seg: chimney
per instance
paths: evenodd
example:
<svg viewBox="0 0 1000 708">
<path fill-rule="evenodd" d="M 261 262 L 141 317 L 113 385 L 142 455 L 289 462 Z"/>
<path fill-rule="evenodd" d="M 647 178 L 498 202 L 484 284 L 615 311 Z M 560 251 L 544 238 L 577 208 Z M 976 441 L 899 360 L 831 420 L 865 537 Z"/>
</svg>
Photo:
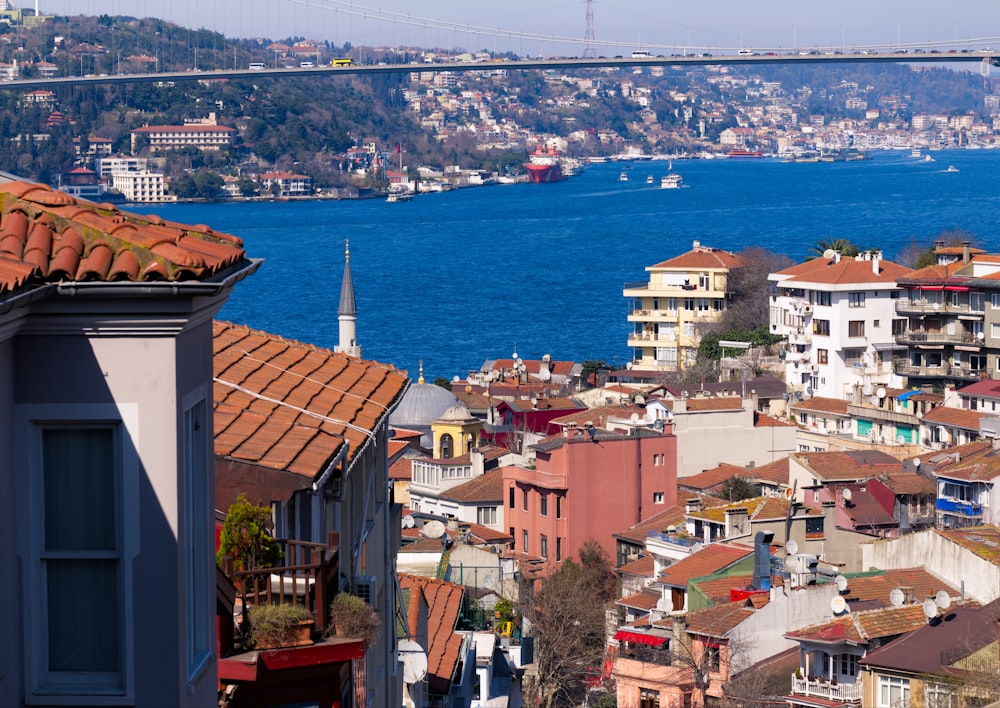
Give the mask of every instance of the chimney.
<svg viewBox="0 0 1000 708">
<path fill-rule="evenodd" d="M 835 251 L 834 256 L 834 261 L 833 259 L 834 264 L 838 264 L 840 261 L 841 255 L 839 251 Z"/>
<path fill-rule="evenodd" d="M 962 241 L 962 260 L 963 264 L 967 264 L 970 259 L 970 241 Z"/>
<path fill-rule="evenodd" d="M 698 250 L 700 247 L 700 241 L 694 239 L 693 244 L 693 250 Z"/>
<path fill-rule="evenodd" d="M 687 499 L 685 506 L 685 513 L 695 513 L 701 511 L 701 499 L 697 497 Z"/>
<path fill-rule="evenodd" d="M 747 535 L 749 532 L 749 524 L 748 511 L 746 507 L 738 507 L 725 510 L 725 534 L 727 538 Z"/>
<path fill-rule="evenodd" d="M 880 265 L 882 254 L 880 251 L 872 254 L 872 270 L 874 275 L 879 275 L 880 271 Z"/>
<path fill-rule="evenodd" d="M 485 466 L 484 453 L 479 449 L 477 448 L 470 451 L 470 460 L 473 478 L 483 475 L 485 471 Z"/>
</svg>

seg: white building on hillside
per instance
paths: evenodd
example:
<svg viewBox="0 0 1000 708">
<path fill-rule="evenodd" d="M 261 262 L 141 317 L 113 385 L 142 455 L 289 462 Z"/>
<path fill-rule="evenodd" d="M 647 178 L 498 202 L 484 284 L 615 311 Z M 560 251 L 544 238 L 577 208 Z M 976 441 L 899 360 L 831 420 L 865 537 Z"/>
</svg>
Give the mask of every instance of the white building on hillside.
<svg viewBox="0 0 1000 708">
<path fill-rule="evenodd" d="M 903 383 L 892 371 L 892 351 L 903 346 L 895 344 L 894 335 L 905 330 L 906 320 L 895 318 L 895 307 L 900 291 L 895 281 L 909 271 L 905 267 L 883 260 L 880 252 L 863 254 L 857 258 L 841 256 L 837 253 L 805 262 L 768 276 L 775 289 L 771 297 L 771 333 L 787 337 L 786 382 L 792 390 L 805 395 L 841 399 L 853 398 L 857 387 L 863 395 L 872 396 L 877 384 L 900 387 Z"/>
</svg>

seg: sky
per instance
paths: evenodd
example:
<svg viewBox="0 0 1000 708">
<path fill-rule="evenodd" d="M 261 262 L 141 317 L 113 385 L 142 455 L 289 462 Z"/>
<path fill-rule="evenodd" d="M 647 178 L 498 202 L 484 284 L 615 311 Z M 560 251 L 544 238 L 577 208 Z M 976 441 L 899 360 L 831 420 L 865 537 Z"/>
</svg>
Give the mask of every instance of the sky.
<svg viewBox="0 0 1000 708">
<path fill-rule="evenodd" d="M 587 0 L 366 0 L 360 3 L 343 0 L 38 0 L 40 13 L 61 15 L 104 14 L 163 18 L 185 27 L 211 29 L 229 37 L 304 38 L 358 46 L 412 46 L 512 51 L 525 56 L 580 56 L 586 31 Z M 842 48 L 874 46 L 928 47 L 930 41 L 960 48 L 1000 48 L 1000 7 L 995 0 L 955 0 L 945 5 L 898 0 L 843 0 L 836 2 L 813 0 L 689 0 L 683 3 L 666 0 L 592 0 L 594 45 L 597 55 L 622 55 L 639 47 L 666 55 L 687 46 L 722 52 L 739 48 L 786 50 L 807 47 Z M 20 5 L 33 8 L 35 0 L 19 0 Z"/>
</svg>

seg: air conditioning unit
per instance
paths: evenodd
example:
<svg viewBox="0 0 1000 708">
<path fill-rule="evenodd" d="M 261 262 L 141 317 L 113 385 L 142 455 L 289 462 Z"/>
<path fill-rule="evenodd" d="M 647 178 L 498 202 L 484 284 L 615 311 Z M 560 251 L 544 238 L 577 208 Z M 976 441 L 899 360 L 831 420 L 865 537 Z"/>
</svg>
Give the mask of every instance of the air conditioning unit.
<svg viewBox="0 0 1000 708">
<path fill-rule="evenodd" d="M 812 306 L 807 304 L 802 309 L 802 314 L 807 315 L 811 314 L 813 309 Z"/>
<path fill-rule="evenodd" d="M 371 606 L 373 610 L 377 609 L 377 582 L 375 576 L 358 576 L 355 583 L 356 587 L 355 594 L 365 600 Z"/>
</svg>

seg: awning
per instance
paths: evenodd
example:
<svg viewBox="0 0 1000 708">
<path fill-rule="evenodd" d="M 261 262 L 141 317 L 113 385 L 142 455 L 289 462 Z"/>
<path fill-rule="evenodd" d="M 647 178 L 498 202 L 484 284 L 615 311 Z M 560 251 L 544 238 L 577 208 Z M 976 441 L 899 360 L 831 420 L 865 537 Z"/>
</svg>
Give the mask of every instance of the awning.
<svg viewBox="0 0 1000 708">
<path fill-rule="evenodd" d="M 954 349 L 958 351 L 973 352 L 979 352 L 981 347 L 971 346 L 959 345 L 955 345 Z"/>
<path fill-rule="evenodd" d="M 897 401 L 901 401 L 901 402 L 906 400 L 913 395 L 922 392 L 922 389 L 912 389 L 901 394 L 896 397 Z"/>
<path fill-rule="evenodd" d="M 876 351 L 889 351 L 906 350 L 907 346 L 903 344 L 899 344 L 894 342 L 879 342 L 871 344 Z"/>
<path fill-rule="evenodd" d="M 938 291 L 943 290 L 944 286 L 940 285 L 928 285 L 924 286 L 920 286 L 920 289 L 924 291 Z"/>
<path fill-rule="evenodd" d="M 921 350 L 943 350 L 945 345 L 918 344 L 917 348 Z"/>
<path fill-rule="evenodd" d="M 668 641 L 668 637 L 655 635 L 641 632 L 626 630 L 618 630 L 614 636 L 615 641 L 622 641 L 632 643 L 636 643 L 658 648 L 663 646 Z"/>
<path fill-rule="evenodd" d="M 944 286 L 944 290 L 948 291 L 959 292 L 969 292 L 969 286 L 949 286 Z"/>
</svg>

